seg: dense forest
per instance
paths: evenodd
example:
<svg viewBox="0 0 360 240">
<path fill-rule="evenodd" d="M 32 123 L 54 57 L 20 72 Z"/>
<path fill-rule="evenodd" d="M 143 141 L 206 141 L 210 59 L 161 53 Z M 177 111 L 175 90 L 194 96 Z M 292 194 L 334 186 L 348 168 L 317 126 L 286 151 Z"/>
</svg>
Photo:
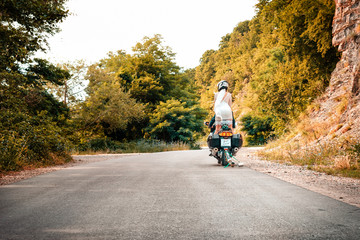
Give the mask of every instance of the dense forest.
<svg viewBox="0 0 360 240">
<path fill-rule="evenodd" d="M 64 7 L 65 1 L 45 1 L 36 0 L 31 2 L 6 0 L 0 3 L 1 37 L 0 73 L 1 77 L 0 92 L 0 153 L 0 170 L 4 171 L 21 169 L 26 166 L 37 166 L 61 163 L 71 160 L 70 152 L 78 151 L 121 151 L 121 147 L 139 143 L 141 148 L 152 140 L 159 143 L 177 143 L 195 147 L 197 138 L 203 134 L 203 120 L 206 113 L 199 105 L 199 98 L 194 81 L 194 70 L 182 70 L 175 62 L 175 56 L 170 47 L 164 45 L 161 35 L 143 38 L 141 42 L 135 43 L 131 54 L 121 50 L 114 53 L 109 53 L 108 57 L 90 66 L 85 66 L 83 61 L 56 65 L 42 59 L 32 57 L 36 51 L 45 49 L 47 37 L 59 31 L 57 25 L 67 17 L 70 12 Z M 86 99 L 81 99 L 78 95 L 80 85 L 85 85 Z"/>
<path fill-rule="evenodd" d="M 318 0 L 314 1 L 306 0 L 260 0 L 256 6 L 256 16 L 250 21 L 240 22 L 232 32 L 223 37 L 218 50 L 208 50 L 202 56 L 200 65 L 196 69 L 195 80 L 200 89 L 201 97 L 201 107 L 208 109 L 210 115 L 213 94 L 216 90 L 216 83 L 222 79 L 227 80 L 230 84 L 230 90 L 234 97 L 234 109 L 235 118 L 242 123 L 242 129 L 247 135 L 247 142 L 253 145 L 263 144 L 269 139 L 281 136 L 288 130 L 291 125 L 316 97 L 320 95 L 328 85 L 331 73 L 339 59 L 338 51 L 331 45 L 332 35 L 332 21 L 334 14 L 335 5 L 333 0 Z"/>
<path fill-rule="evenodd" d="M 223 37 L 217 50 L 205 51 L 197 68 L 184 70 L 175 63 L 175 54 L 169 46 L 164 46 L 161 35 L 146 37 L 134 45 L 132 54 L 121 50 L 109 53 L 107 57 L 90 66 L 85 66 L 83 62 L 55 65 L 45 60 L 33 58 L 34 53 L 45 48 L 47 37 L 59 31 L 57 25 L 70 14 L 64 6 L 65 0 L 47 1 L 35 0 L 30 2 L 5 0 L 0 3 L 0 29 L 1 41 L 0 70 L 0 171 L 15 170 L 31 165 L 46 165 L 70 161 L 70 151 L 102 150 L 106 149 L 115 150 L 130 142 L 155 140 L 167 143 L 180 142 L 195 146 L 197 140 L 205 134 L 203 121 L 212 115 L 212 104 L 217 82 L 225 78 L 230 84 L 230 90 L 234 98 L 234 114 L 246 136 L 249 145 L 265 144 L 269 139 L 281 136 L 310 104 L 328 86 L 330 75 L 340 57 L 331 43 L 331 26 L 335 8 L 333 0 L 260 0 L 256 6 L 256 14 L 253 19 L 239 23 L 232 32 Z M 85 100 L 77 97 L 79 85 L 84 84 L 83 77 L 87 82 Z"/>
</svg>

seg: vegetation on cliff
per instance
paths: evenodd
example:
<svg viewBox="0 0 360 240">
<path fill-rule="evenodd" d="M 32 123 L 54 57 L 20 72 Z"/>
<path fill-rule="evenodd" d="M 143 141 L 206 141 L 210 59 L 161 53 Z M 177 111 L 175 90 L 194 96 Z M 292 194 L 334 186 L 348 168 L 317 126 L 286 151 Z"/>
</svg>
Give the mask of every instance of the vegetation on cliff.
<svg viewBox="0 0 360 240">
<path fill-rule="evenodd" d="M 332 73 L 340 58 L 340 53 L 332 44 L 332 27 L 336 3 L 332 0 L 260 0 L 256 6 L 257 14 L 252 20 L 241 22 L 234 28 L 233 32 L 223 37 L 218 50 L 208 50 L 203 54 L 200 65 L 196 69 L 195 80 L 200 89 L 202 107 L 208 109 L 209 117 L 211 116 L 213 94 L 216 90 L 216 83 L 224 78 L 230 83 L 234 101 L 233 109 L 235 117 L 241 124 L 241 128 L 249 145 L 260 145 L 281 138 L 268 146 L 271 150 L 263 152 L 262 156 L 270 159 L 291 162 L 297 164 L 307 165 L 311 168 L 332 173 L 340 173 L 349 176 L 360 176 L 359 142 L 356 134 L 341 135 L 346 132 L 359 132 L 358 128 L 354 128 L 356 111 L 350 111 L 356 102 L 350 98 L 351 90 L 358 86 L 355 80 L 354 86 L 344 86 L 342 81 L 351 77 L 342 73 L 356 71 L 358 61 L 354 60 L 358 48 L 352 50 L 340 66 L 337 74 L 339 79 L 332 89 L 340 88 L 328 105 L 323 107 L 321 101 L 325 101 L 328 97 L 319 98 L 329 85 Z M 342 28 L 354 29 L 354 13 L 352 16 L 353 25 L 349 26 L 344 21 L 350 18 L 339 17 L 337 21 Z M 339 35 L 347 39 L 355 37 L 354 33 L 348 31 Z M 343 4 L 349 9 L 353 1 L 349 1 Z M 344 48 L 350 44 L 341 44 Z M 346 10 L 349 16 L 351 10 Z M 327 107 L 326 111 L 319 109 Z M 321 140 L 326 136 L 326 141 Z"/>
<path fill-rule="evenodd" d="M 331 29 L 335 6 L 333 0 L 323 0 L 311 1 L 297 0 L 293 1 L 283 0 L 262 0 L 256 5 L 257 15 L 250 21 L 241 22 L 234 28 L 233 32 L 223 37 L 218 50 L 210 50 L 204 53 L 200 64 L 196 69 L 195 81 L 200 88 L 201 96 L 201 106 L 210 110 L 214 91 L 216 91 L 216 83 L 222 79 L 226 79 L 231 85 L 230 90 L 234 97 L 234 112 L 237 120 L 242 120 L 250 124 L 249 119 L 253 119 L 259 124 L 268 127 L 257 132 L 248 132 L 248 138 L 260 144 L 267 141 L 260 132 L 267 132 L 272 131 L 276 136 L 280 136 L 288 130 L 289 124 L 299 116 L 315 98 L 321 94 L 328 85 L 331 73 L 334 68 L 339 56 L 331 43 L 332 36 Z M 274 135 L 266 134 L 267 138 Z"/>
</svg>

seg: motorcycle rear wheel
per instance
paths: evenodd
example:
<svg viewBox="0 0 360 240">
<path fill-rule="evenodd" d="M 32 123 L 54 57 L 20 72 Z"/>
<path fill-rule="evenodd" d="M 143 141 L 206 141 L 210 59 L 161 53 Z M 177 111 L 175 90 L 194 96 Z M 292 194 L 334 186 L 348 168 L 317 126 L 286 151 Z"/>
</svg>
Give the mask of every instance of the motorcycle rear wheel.
<svg viewBox="0 0 360 240">
<path fill-rule="evenodd" d="M 225 150 L 222 154 L 221 160 L 222 160 L 221 164 L 222 162 L 222 166 L 227 166 L 228 164 L 228 162 L 226 157 L 226 153 Z"/>
</svg>

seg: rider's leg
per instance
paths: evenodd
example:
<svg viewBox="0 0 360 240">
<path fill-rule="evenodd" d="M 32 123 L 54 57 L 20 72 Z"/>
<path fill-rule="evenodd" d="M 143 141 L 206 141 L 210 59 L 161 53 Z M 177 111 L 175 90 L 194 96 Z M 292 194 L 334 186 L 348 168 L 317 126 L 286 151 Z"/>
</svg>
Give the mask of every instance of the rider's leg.
<svg viewBox="0 0 360 240">
<path fill-rule="evenodd" d="M 221 129 L 221 123 L 222 119 L 221 116 L 216 116 L 215 119 L 215 134 L 218 134 Z"/>
</svg>

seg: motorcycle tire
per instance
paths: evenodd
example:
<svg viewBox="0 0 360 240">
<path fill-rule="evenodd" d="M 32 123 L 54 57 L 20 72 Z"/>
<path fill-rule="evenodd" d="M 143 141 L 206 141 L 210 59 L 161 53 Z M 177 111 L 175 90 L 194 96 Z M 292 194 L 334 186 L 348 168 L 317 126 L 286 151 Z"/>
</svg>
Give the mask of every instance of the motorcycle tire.
<svg viewBox="0 0 360 240">
<path fill-rule="evenodd" d="M 221 160 L 222 160 L 221 164 L 222 162 L 222 166 L 227 166 L 228 165 L 228 161 L 227 160 L 225 150 L 222 154 Z"/>
</svg>

